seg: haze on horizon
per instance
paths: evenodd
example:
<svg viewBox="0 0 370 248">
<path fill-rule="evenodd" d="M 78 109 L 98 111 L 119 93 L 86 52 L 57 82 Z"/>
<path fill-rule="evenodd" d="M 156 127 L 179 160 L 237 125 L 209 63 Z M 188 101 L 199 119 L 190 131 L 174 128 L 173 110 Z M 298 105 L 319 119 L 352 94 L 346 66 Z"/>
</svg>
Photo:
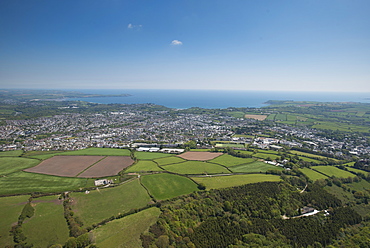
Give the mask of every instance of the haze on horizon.
<svg viewBox="0 0 370 248">
<path fill-rule="evenodd" d="M 182 89 L 312 91 L 370 92 L 370 1 L 364 0 L 301 0 L 277 0 L 187 1 L 149 1 L 107 0 L 51 1 L 1 0 L 0 5 L 0 88 L 79 89 Z"/>
</svg>

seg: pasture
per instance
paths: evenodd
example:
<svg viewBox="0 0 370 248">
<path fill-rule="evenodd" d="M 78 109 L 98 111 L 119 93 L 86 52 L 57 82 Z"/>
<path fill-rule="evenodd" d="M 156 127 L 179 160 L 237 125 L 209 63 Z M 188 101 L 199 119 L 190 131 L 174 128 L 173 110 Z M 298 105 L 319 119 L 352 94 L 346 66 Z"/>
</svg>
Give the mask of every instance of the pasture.
<svg viewBox="0 0 370 248">
<path fill-rule="evenodd" d="M 370 189 L 370 183 L 365 180 L 362 180 L 358 182 L 354 182 L 347 185 L 352 189 L 356 190 L 357 191 L 363 191 L 365 192 Z"/>
<path fill-rule="evenodd" d="M 53 244 L 64 244 L 69 236 L 69 231 L 64 215 L 63 205 L 61 200 L 58 200 L 58 196 L 46 196 L 48 197 L 35 198 L 32 202 L 35 212 L 33 217 L 23 223 L 22 227 L 24 233 L 27 238 L 27 242 L 33 244 L 33 247 L 48 247 Z"/>
<path fill-rule="evenodd" d="M 148 231 L 149 227 L 155 223 L 159 216 L 161 212 L 159 208 L 155 208 L 153 207 L 125 217 L 121 219 L 114 220 L 110 222 L 105 225 L 100 227 L 92 232 L 95 240 L 96 245 L 99 247 L 119 247 L 138 248 L 142 248 L 142 243 L 140 239 L 140 234 Z"/>
<path fill-rule="evenodd" d="M 159 166 L 163 166 L 165 165 L 179 163 L 187 161 L 177 156 L 171 156 L 173 157 L 168 157 L 156 159 L 154 160 Z"/>
<path fill-rule="evenodd" d="M 145 175 L 141 177 L 142 184 L 146 187 L 152 196 L 157 200 L 163 200 L 172 198 L 181 195 L 190 193 L 198 190 L 197 186 L 194 182 L 187 178 L 182 176 L 165 173 L 158 173 L 160 174 Z"/>
<path fill-rule="evenodd" d="M 214 145 L 216 146 L 214 147 L 220 148 L 224 148 L 228 147 L 235 148 L 242 148 L 246 147 L 242 144 L 230 143 L 218 143 Z"/>
<path fill-rule="evenodd" d="M 347 170 L 351 172 L 357 173 L 361 173 L 366 175 L 368 172 L 369 174 L 369 172 L 355 168 L 350 167 L 346 167 Z"/>
<path fill-rule="evenodd" d="M 126 149 L 105 148 L 98 148 L 92 147 L 90 148 L 73 151 L 67 151 L 62 153 L 61 155 L 70 155 L 89 156 L 130 156 L 131 153 L 130 150 Z"/>
<path fill-rule="evenodd" d="M 247 184 L 252 183 L 262 182 L 269 181 L 279 181 L 281 180 L 279 176 L 274 175 L 258 174 L 248 174 L 244 175 L 240 175 L 220 176 L 196 177 L 192 177 L 192 179 L 198 183 L 203 183 L 206 187 L 207 190 L 211 189 L 215 189 L 231 187 Z"/>
<path fill-rule="evenodd" d="M 162 169 L 158 167 L 156 163 L 152 161 L 142 160 L 139 161 L 133 165 L 129 167 L 125 170 L 125 173 L 140 172 L 160 171 L 162 171 Z"/>
<path fill-rule="evenodd" d="M 20 171 L 21 172 L 16 172 L 6 176 L 7 177 L 0 177 L 0 195 L 21 194 L 25 194 L 35 192 L 51 193 L 52 192 L 60 192 L 73 190 L 77 190 L 81 188 L 90 187 L 94 185 L 94 179 L 74 178 L 60 177 L 35 173 L 31 173 Z"/>
<path fill-rule="evenodd" d="M 14 150 L 12 151 L 4 151 L 0 152 L 0 157 L 9 156 L 16 157 L 20 156 L 25 152 L 22 150 Z"/>
<path fill-rule="evenodd" d="M 237 165 L 251 163 L 255 161 L 255 159 L 251 158 L 241 158 L 232 156 L 227 154 L 223 154 L 223 155 L 209 161 L 209 162 L 214 163 L 216 163 L 224 166 L 229 167 Z"/>
<path fill-rule="evenodd" d="M 231 173 L 226 168 L 220 165 L 206 162 L 204 161 L 186 161 L 186 162 L 175 164 L 166 165 L 165 168 L 167 171 L 180 174 L 212 174 L 227 173 Z"/>
<path fill-rule="evenodd" d="M 21 195 L 23 196 L 0 197 L 0 218 L 1 222 L 0 227 L 0 243 L 3 248 L 7 246 L 12 247 L 13 243 L 13 238 L 9 232 L 12 226 L 17 223 L 19 215 L 20 215 L 25 204 L 28 202 L 29 196 L 25 195 Z"/>
<path fill-rule="evenodd" d="M 126 168 L 133 164 L 134 162 L 130 157 L 126 156 L 108 156 L 101 160 L 95 164 L 88 168 L 80 174 L 79 173 L 78 177 L 85 177 L 89 178 L 94 177 L 104 177 L 116 175 L 121 171 Z"/>
<path fill-rule="evenodd" d="M 304 173 L 307 177 L 313 181 L 315 181 L 319 179 L 325 179 L 328 177 L 318 172 L 308 168 L 300 168 L 302 169 L 298 169 L 303 173 Z"/>
<path fill-rule="evenodd" d="M 155 152 L 140 152 L 136 151 L 134 154 L 137 159 L 142 160 L 151 160 L 159 158 L 173 156 L 172 154 L 163 153 Z"/>
<path fill-rule="evenodd" d="M 268 170 L 280 170 L 280 171 L 284 170 L 282 167 L 278 166 L 274 166 L 263 162 L 257 161 L 247 164 L 245 164 L 234 166 L 229 168 L 232 172 L 237 173 L 256 173 L 265 172 Z"/>
<path fill-rule="evenodd" d="M 351 173 L 340 169 L 334 166 L 312 166 L 311 168 L 320 172 L 328 176 L 333 176 L 341 178 L 354 177 L 355 175 Z"/>
<path fill-rule="evenodd" d="M 145 189 L 140 184 L 138 178 L 122 185 L 115 187 L 97 190 L 92 190 L 87 194 L 84 192 L 74 192 L 70 194 L 74 202 L 73 206 L 73 210 L 78 217 L 79 215 L 85 226 L 90 226 L 114 215 L 127 212 L 132 209 L 139 208 L 146 206 L 151 200 Z"/>
<path fill-rule="evenodd" d="M 208 152 L 193 152 L 189 151 L 182 154 L 178 155 L 177 156 L 186 160 L 190 160 L 205 161 L 213 159 L 223 154 L 224 153 Z"/>
<path fill-rule="evenodd" d="M 40 163 L 40 161 L 36 159 L 23 158 L 19 157 L 0 157 L 0 175 L 7 175 L 16 172 L 35 166 Z"/>
</svg>

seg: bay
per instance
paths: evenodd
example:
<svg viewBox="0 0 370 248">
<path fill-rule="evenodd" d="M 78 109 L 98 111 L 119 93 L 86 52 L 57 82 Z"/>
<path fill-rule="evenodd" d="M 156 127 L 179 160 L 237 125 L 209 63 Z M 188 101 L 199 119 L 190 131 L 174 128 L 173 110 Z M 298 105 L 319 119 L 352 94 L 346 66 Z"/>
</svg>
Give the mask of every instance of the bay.
<svg viewBox="0 0 370 248">
<path fill-rule="evenodd" d="M 205 90 L 163 90 L 157 89 L 153 90 L 147 89 L 108 90 L 94 90 L 82 89 L 77 91 L 84 93 L 105 95 L 120 94 L 130 94 L 130 96 L 124 97 L 108 97 L 75 98 L 69 100 L 78 100 L 106 104 L 112 103 L 131 104 L 151 103 L 161 105 L 172 108 L 184 109 L 193 107 L 210 108 L 247 107 L 253 108 L 266 106 L 265 102 L 269 100 L 283 100 L 306 101 L 331 102 L 355 102 L 370 103 L 370 93 L 336 92 L 299 92 L 267 91 L 239 91 Z"/>
</svg>

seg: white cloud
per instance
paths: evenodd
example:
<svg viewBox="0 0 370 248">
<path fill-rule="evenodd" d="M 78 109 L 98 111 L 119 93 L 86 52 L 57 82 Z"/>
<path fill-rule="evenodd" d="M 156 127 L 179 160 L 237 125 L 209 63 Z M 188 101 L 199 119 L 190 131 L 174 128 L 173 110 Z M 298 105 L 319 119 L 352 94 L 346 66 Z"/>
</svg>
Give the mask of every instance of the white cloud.
<svg viewBox="0 0 370 248">
<path fill-rule="evenodd" d="M 130 29 L 140 29 L 142 27 L 141 23 L 140 25 L 135 25 L 131 23 L 129 24 L 128 24 L 127 28 Z"/>
<path fill-rule="evenodd" d="M 132 29 L 134 27 L 131 23 L 129 24 L 128 24 L 127 28 Z"/>
<path fill-rule="evenodd" d="M 183 43 L 181 41 L 177 40 L 173 40 L 171 43 L 171 45 L 178 46 L 178 45 L 182 45 Z"/>
</svg>

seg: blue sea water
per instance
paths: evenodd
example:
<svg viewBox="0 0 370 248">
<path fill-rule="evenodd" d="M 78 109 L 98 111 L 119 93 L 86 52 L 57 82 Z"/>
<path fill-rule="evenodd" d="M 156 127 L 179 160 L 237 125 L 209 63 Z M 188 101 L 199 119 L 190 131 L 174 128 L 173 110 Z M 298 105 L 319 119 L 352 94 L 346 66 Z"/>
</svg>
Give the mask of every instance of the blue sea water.
<svg viewBox="0 0 370 248">
<path fill-rule="evenodd" d="M 107 95 L 114 94 L 131 94 L 127 97 L 102 97 L 82 98 L 72 99 L 98 103 L 102 103 L 106 104 L 113 103 L 134 104 L 143 103 L 152 103 L 172 108 L 184 109 L 192 107 L 211 108 L 246 107 L 261 107 L 266 106 L 265 102 L 269 100 L 283 100 L 306 101 L 333 102 L 355 102 L 370 103 L 370 93 L 355 93 L 335 92 L 331 93 L 327 92 L 284 92 L 262 91 L 232 91 L 210 90 L 160 90 L 138 89 L 116 90 L 85 90 L 77 90 L 83 93 L 90 93 Z"/>
</svg>

